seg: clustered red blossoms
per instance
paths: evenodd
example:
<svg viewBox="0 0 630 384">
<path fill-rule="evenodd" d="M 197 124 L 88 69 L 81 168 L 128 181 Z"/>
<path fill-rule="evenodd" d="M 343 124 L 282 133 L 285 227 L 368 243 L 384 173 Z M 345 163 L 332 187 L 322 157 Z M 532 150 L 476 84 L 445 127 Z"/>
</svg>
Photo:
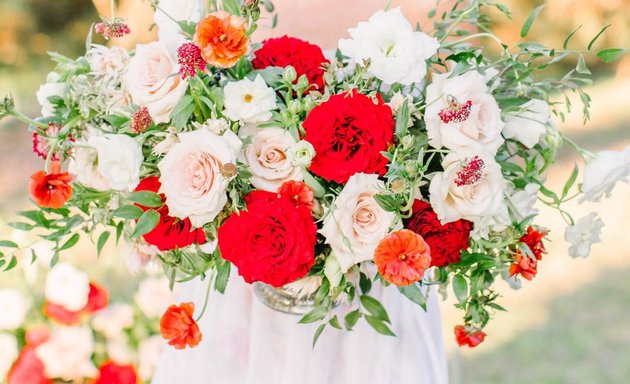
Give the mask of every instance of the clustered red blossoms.
<svg viewBox="0 0 630 384">
<path fill-rule="evenodd" d="M 440 111 L 438 115 L 442 122 L 446 124 L 451 123 L 460 123 L 465 121 L 469 118 L 471 111 L 472 103 L 473 102 L 469 100 L 462 104 L 460 104 L 452 97 L 447 108 Z"/>
<path fill-rule="evenodd" d="M 106 21 L 99 23 L 95 24 L 95 32 L 101 35 L 106 39 L 115 38 L 120 38 L 132 32 L 126 23 L 122 22 L 122 19 L 116 19 L 110 21 Z"/>
<path fill-rule="evenodd" d="M 466 326 L 461 325 L 457 325 L 454 329 L 455 337 L 456 341 L 459 346 L 467 346 L 473 348 L 479 345 L 485 340 L 486 334 L 481 331 L 477 331 L 471 332 L 467 330 Z"/>
<path fill-rule="evenodd" d="M 472 185 L 479 181 L 483 176 L 483 172 L 485 168 L 485 162 L 479 156 L 475 156 L 463 166 L 461 170 L 457 172 L 457 179 L 454 181 L 457 186 Z"/>
<path fill-rule="evenodd" d="M 286 198 L 292 201 L 296 205 L 303 205 L 310 209 L 313 209 L 315 205 L 314 200 L 314 194 L 312 190 L 309 186 L 302 182 L 290 180 L 281 185 L 281 186 L 278 190 L 278 197 Z"/>
<path fill-rule="evenodd" d="M 142 107 L 133 113 L 131 124 L 131 132 L 137 134 L 142 133 L 149 129 L 153 121 L 151 116 L 147 107 Z"/>
<path fill-rule="evenodd" d="M 519 247 L 514 258 L 514 262 L 510 267 L 509 273 L 511 277 L 513 276 L 520 275 L 527 280 L 531 280 L 537 275 L 537 264 L 542 258 L 542 254 L 546 253 L 544 245 L 542 242 L 547 233 L 536 229 L 530 226 L 527 230 L 527 232 L 518 240 L 523 244 L 528 247 L 535 258 L 523 253 Z"/>
<path fill-rule="evenodd" d="M 183 80 L 187 77 L 194 77 L 199 69 L 202 73 L 206 68 L 207 64 L 201 55 L 201 49 L 191 41 L 180 46 L 177 51 L 178 63 L 180 66 L 179 72 Z"/>
</svg>

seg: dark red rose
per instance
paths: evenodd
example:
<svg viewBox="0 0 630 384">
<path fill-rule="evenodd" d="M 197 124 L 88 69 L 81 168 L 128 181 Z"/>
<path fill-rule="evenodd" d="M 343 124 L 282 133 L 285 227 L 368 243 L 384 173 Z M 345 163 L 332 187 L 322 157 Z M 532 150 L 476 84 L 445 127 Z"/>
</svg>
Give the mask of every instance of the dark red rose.
<svg viewBox="0 0 630 384">
<path fill-rule="evenodd" d="M 318 91 L 323 91 L 324 87 L 324 82 L 323 78 L 324 70 L 322 64 L 330 62 L 325 57 L 320 47 L 299 39 L 286 36 L 269 39 L 264 41 L 262 47 L 255 52 L 255 58 L 252 62 L 252 66 L 256 69 L 263 69 L 270 66 L 281 67 L 291 66 L 296 70 L 298 77 L 305 74 L 311 84 L 316 85 Z"/>
<path fill-rule="evenodd" d="M 472 223 L 465 220 L 460 220 L 442 225 L 430 204 L 421 200 L 415 200 L 413 207 L 413 213 L 411 217 L 405 221 L 405 227 L 413 231 L 422 236 L 429 245 L 431 252 L 431 266 L 444 266 L 459 262 L 461 255 L 461 251 L 468 248 Z"/>
<path fill-rule="evenodd" d="M 119 365 L 109 360 L 99 367 L 99 374 L 94 384 L 136 384 L 138 380 L 135 368 L 131 365 Z"/>
<path fill-rule="evenodd" d="M 253 191 L 245 197 L 247 209 L 239 214 L 233 213 L 218 230 L 218 245 L 224 259 L 233 263 L 238 269 L 240 275 L 249 283 L 260 281 L 278 287 L 294 281 L 307 275 L 314 262 L 314 252 L 317 228 L 308 207 L 301 205 L 296 206 L 292 200 L 278 196 L 278 194 L 264 191 Z"/>
<path fill-rule="evenodd" d="M 305 139 L 312 144 L 316 152 L 310 168 L 313 173 L 327 180 L 344 183 L 353 175 L 357 173 L 363 173 L 384 175 L 388 161 L 380 152 L 388 150 L 388 146 L 392 141 L 395 124 L 390 107 L 384 104 L 379 95 L 377 104 L 371 98 L 357 92 L 353 92 L 335 95 L 312 110 L 304 121 L 303 126 L 306 132 Z"/>
<path fill-rule="evenodd" d="M 194 243 L 199 244 L 203 244 L 207 241 L 206 236 L 202 228 L 194 229 L 189 219 L 181 219 L 169 216 L 168 206 L 164 205 L 157 211 L 160 215 L 160 220 L 157 226 L 150 232 L 143 236 L 144 240 L 148 243 L 156 246 L 159 250 L 163 251 L 186 247 Z M 135 191 L 151 191 L 157 193 L 161 187 L 158 177 L 152 176 L 141 180 Z M 143 210 L 147 210 L 148 208 L 140 206 Z M 161 195 L 163 201 L 166 199 Z"/>
<path fill-rule="evenodd" d="M 486 334 L 481 331 L 469 332 L 464 325 L 457 325 L 454 330 L 456 341 L 459 346 L 467 346 L 473 348 L 480 344 L 485 340 Z"/>
<path fill-rule="evenodd" d="M 44 305 L 44 313 L 51 319 L 59 323 L 66 325 L 75 325 L 81 322 L 84 318 L 93 314 L 102 309 L 107 307 L 109 300 L 108 292 L 102 287 L 94 283 L 90 283 L 90 289 L 88 297 L 88 301 L 85 307 L 78 311 L 69 311 L 63 306 L 46 301 Z"/>
</svg>

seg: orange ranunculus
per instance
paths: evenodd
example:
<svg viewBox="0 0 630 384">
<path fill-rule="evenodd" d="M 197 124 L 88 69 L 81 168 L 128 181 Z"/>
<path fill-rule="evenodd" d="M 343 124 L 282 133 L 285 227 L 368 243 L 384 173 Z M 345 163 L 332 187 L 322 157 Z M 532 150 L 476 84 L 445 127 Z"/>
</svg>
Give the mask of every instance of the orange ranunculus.
<svg viewBox="0 0 630 384">
<path fill-rule="evenodd" d="M 183 303 L 178 306 L 174 305 L 170 306 L 160 320 L 160 331 L 163 338 L 169 341 L 169 344 L 173 346 L 177 349 L 183 349 L 187 346 L 192 348 L 197 346 L 202 339 L 202 335 L 196 322 L 193 318 L 194 308 L 194 303 Z"/>
<path fill-rule="evenodd" d="M 241 17 L 232 15 L 225 11 L 217 11 L 208 15 L 200 21 L 196 29 L 194 39 L 194 43 L 200 48 L 202 58 L 209 64 L 217 67 L 226 68 L 234 66 L 238 61 L 242 57 L 247 53 L 249 47 L 249 43 L 246 31 L 245 20 Z"/>
<path fill-rule="evenodd" d="M 46 174 L 44 171 L 39 171 L 33 174 L 29 185 L 29 193 L 37 205 L 46 208 L 61 208 L 72 195 L 73 189 L 70 184 L 72 177 L 68 172 L 61 172 L 61 163 L 58 161 L 52 161 L 50 168 L 50 173 Z"/>
<path fill-rule="evenodd" d="M 374 260 L 382 277 L 389 282 L 399 286 L 405 286 L 421 280 L 426 269 L 429 268 L 431 261 L 430 248 L 421 236 L 410 230 L 404 229 L 392 233 L 385 237 L 378 245 L 374 253 Z"/>
</svg>

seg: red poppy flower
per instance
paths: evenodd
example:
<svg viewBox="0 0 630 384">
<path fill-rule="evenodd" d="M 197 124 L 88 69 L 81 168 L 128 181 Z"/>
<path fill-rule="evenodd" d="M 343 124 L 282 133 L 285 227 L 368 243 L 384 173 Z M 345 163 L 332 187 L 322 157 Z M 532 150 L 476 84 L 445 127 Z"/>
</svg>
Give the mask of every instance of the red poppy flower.
<svg viewBox="0 0 630 384">
<path fill-rule="evenodd" d="M 163 338 L 167 340 L 169 344 L 173 346 L 177 349 L 183 349 L 187 346 L 193 348 L 197 346 L 202 339 L 202 335 L 196 322 L 193 318 L 194 312 L 194 303 L 183 303 L 178 306 L 174 305 L 170 306 L 160 320 L 160 331 Z"/>
<path fill-rule="evenodd" d="M 43 171 L 36 172 L 31 176 L 31 180 L 29 186 L 29 193 L 37 205 L 41 207 L 57 209 L 63 207 L 64 205 L 72 195 L 73 189 L 70 183 L 73 177 L 67 172 L 61 172 L 61 163 L 57 161 L 53 161 L 50 166 L 51 171 L 48 175 Z"/>
<path fill-rule="evenodd" d="M 456 341 L 459 346 L 467 346 L 471 348 L 474 348 L 485 340 L 486 334 L 481 331 L 469 332 L 464 325 L 457 325 L 454 329 L 455 337 Z"/>
</svg>

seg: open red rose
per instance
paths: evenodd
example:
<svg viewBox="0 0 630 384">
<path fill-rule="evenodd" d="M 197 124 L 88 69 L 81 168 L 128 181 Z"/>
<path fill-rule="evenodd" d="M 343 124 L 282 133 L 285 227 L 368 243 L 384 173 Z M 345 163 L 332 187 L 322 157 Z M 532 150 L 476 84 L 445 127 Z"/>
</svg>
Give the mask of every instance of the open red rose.
<svg viewBox="0 0 630 384">
<path fill-rule="evenodd" d="M 196 322 L 193 317 L 194 313 L 194 303 L 183 303 L 178 306 L 174 305 L 169 306 L 167 310 L 160 320 L 160 331 L 163 338 L 168 340 L 168 344 L 173 346 L 177 349 L 183 349 L 187 346 L 194 348 L 202 341 L 202 335 Z"/>
<path fill-rule="evenodd" d="M 136 384 L 138 381 L 136 370 L 133 365 L 120 365 L 110 361 L 103 363 L 99 368 L 99 374 L 94 384 Z"/>
<path fill-rule="evenodd" d="M 431 266 L 444 266 L 459 262 L 461 255 L 461 251 L 468 248 L 472 223 L 465 220 L 460 220 L 442 225 L 430 204 L 421 200 L 416 200 L 412 208 L 413 212 L 411 217 L 405 221 L 405 227 L 422 236 L 429 245 L 431 252 Z"/>
<path fill-rule="evenodd" d="M 218 245 L 224 259 L 233 263 L 238 269 L 239 274 L 249 283 L 260 281 L 278 287 L 285 285 L 305 276 L 314 264 L 314 252 L 317 228 L 310 211 L 306 205 L 295 205 L 292 200 L 277 195 L 279 194 L 263 191 L 253 191 L 245 197 L 247 209 L 239 214 L 233 213 L 218 230 Z"/>
<path fill-rule="evenodd" d="M 94 283 L 90 283 L 90 290 L 88 296 L 88 301 L 85 307 L 78 311 L 69 311 L 63 306 L 46 301 L 44 305 L 44 314 L 54 321 L 55 321 L 64 325 L 75 325 L 81 322 L 85 317 L 93 314 L 98 311 L 107 307 L 109 300 L 108 292 L 103 288 Z"/>
<path fill-rule="evenodd" d="M 379 96 L 377 104 L 369 97 L 354 91 L 353 92 L 334 95 L 311 111 L 302 125 L 306 131 L 305 140 L 311 143 L 316 151 L 310 169 L 313 173 L 327 180 L 339 183 L 344 183 L 353 175 L 357 173 L 363 173 L 384 175 L 388 161 L 380 152 L 387 150 L 389 145 L 392 141 L 395 124 L 390 107 L 383 103 Z"/>
<path fill-rule="evenodd" d="M 269 39 L 264 41 L 262 47 L 255 52 L 255 58 L 252 62 L 252 66 L 256 69 L 263 69 L 270 66 L 281 67 L 291 66 L 295 69 L 298 77 L 305 74 L 311 84 L 315 85 L 317 90 L 323 91 L 324 87 L 324 82 L 323 78 L 324 70 L 322 64 L 330 62 L 325 57 L 320 47 L 302 40 L 296 38 L 285 36 Z"/>
<path fill-rule="evenodd" d="M 169 216 L 168 206 L 164 205 L 157 211 L 160 215 L 160 220 L 156 227 L 150 232 L 143 236 L 144 240 L 148 243 L 156 246 L 158 249 L 163 251 L 186 247 L 194 243 L 203 244 L 207 241 L 206 236 L 202 228 L 193 228 L 189 218 L 181 219 Z M 158 177 L 152 176 L 141 180 L 139 184 L 136 188 L 136 191 L 150 191 L 158 193 L 161 185 L 159 181 Z M 138 206 L 144 210 L 149 208 Z M 161 195 L 163 201 L 165 200 L 163 195 Z"/>
<path fill-rule="evenodd" d="M 486 334 L 481 331 L 469 332 L 464 325 L 456 325 L 454 330 L 456 341 L 459 346 L 467 346 L 471 348 L 474 348 L 485 340 Z"/>
</svg>

